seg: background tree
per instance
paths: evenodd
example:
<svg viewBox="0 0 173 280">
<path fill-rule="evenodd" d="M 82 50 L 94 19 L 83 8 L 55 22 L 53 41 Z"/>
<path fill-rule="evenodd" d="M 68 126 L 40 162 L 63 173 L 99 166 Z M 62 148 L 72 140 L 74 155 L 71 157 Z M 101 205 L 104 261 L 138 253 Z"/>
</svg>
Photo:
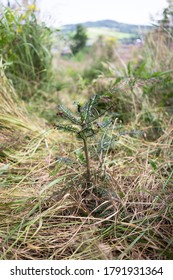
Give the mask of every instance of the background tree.
<svg viewBox="0 0 173 280">
<path fill-rule="evenodd" d="M 163 17 L 159 22 L 160 25 L 165 28 L 165 30 L 169 31 L 168 30 L 171 32 L 172 35 L 173 23 L 173 0 L 167 0 L 168 4 L 168 7 L 163 10 Z"/>
<path fill-rule="evenodd" d="M 73 53 L 75 54 L 77 53 L 86 46 L 87 38 L 88 40 L 86 28 L 83 25 L 79 24 L 76 28 L 76 32 L 72 38 L 72 43 L 71 48 Z"/>
</svg>

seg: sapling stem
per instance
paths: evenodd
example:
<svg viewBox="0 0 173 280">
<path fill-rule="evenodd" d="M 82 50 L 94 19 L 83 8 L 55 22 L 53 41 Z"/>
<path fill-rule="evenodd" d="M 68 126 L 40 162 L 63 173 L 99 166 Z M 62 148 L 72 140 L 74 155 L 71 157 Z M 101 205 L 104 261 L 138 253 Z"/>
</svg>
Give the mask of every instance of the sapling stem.
<svg viewBox="0 0 173 280">
<path fill-rule="evenodd" d="M 86 170 L 87 172 L 86 177 L 86 181 L 88 186 L 91 186 L 91 180 L 90 165 L 89 154 L 88 150 L 88 146 L 86 138 L 82 138 L 84 145 L 84 150 L 86 161 Z"/>
</svg>

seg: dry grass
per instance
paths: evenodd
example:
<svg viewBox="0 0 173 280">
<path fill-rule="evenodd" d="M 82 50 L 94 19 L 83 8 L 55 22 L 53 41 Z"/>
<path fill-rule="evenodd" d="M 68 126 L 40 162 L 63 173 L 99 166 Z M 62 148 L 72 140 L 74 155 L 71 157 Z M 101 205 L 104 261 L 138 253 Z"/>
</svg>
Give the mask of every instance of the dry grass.
<svg viewBox="0 0 173 280">
<path fill-rule="evenodd" d="M 173 228 L 172 219 L 173 209 L 172 198 L 172 176 L 170 150 L 172 148 L 173 130 L 170 126 L 163 136 L 155 143 L 148 143 L 143 140 L 135 141 L 129 137 L 125 137 L 121 140 L 123 148 L 115 153 L 111 154 L 105 159 L 106 173 L 102 180 L 95 175 L 93 191 L 87 192 L 82 183 L 82 175 L 84 171 L 82 167 L 77 169 L 70 167 L 61 166 L 56 175 L 49 175 L 55 163 L 49 153 L 53 153 L 50 147 L 47 151 L 44 145 L 40 144 L 34 154 L 30 154 L 23 156 L 4 173 L 1 180 L 1 211 L 0 215 L 1 259 L 171 259 L 173 246 L 172 241 Z M 148 161 L 161 149 L 160 155 L 157 159 L 157 170 L 154 170 Z M 127 155 L 127 148 L 134 153 Z M 112 165 L 110 160 L 115 160 L 116 164 Z M 49 162 L 45 162 L 49 156 Z"/>
<path fill-rule="evenodd" d="M 165 30 L 163 27 L 159 27 L 156 32 L 151 32 L 147 37 L 145 42 L 144 49 L 143 49 L 146 56 L 148 52 L 149 53 L 148 60 L 148 67 L 152 67 L 153 71 L 162 71 L 169 70 L 173 69 L 173 55 L 171 49 L 172 51 L 173 42 L 173 38 L 170 32 Z"/>
<path fill-rule="evenodd" d="M 59 165 L 55 160 L 56 155 L 61 156 L 66 155 L 61 146 L 66 145 L 67 149 L 71 146 L 70 139 L 63 138 L 53 129 L 31 139 L 17 150 L 11 150 L 6 153 L 5 163 L 1 163 L 1 170 L 6 166 L 1 176 L 0 210 L 1 259 L 168 259 L 172 258 L 172 251 L 173 247 L 172 240 L 173 229 L 172 218 L 173 211 L 172 196 L 172 170 L 171 152 L 173 137 L 173 129 L 171 124 L 163 136 L 154 143 L 123 136 L 121 140 L 121 149 L 110 152 L 105 160 L 105 174 L 102 178 L 96 175 L 94 171 L 97 167 L 96 163 L 92 161 L 94 189 L 88 193 L 83 182 L 84 167 Z M 153 169 L 150 163 L 150 159 L 154 158 L 158 150 L 162 150 L 156 160 L 157 170 Z"/>
</svg>

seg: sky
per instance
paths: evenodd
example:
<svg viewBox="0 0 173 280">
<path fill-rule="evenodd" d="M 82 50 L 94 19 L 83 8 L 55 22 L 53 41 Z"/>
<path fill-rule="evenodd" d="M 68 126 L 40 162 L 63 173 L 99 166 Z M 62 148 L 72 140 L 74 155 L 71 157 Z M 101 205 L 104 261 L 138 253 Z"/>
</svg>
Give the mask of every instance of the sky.
<svg viewBox="0 0 173 280">
<path fill-rule="evenodd" d="M 52 25 L 60 25 L 74 23 L 81 23 L 87 21 L 93 21 L 105 19 L 110 19 L 115 20 L 121 22 L 135 24 L 151 24 L 152 21 L 151 18 L 152 17 L 156 18 L 159 13 L 166 7 L 167 7 L 167 0 L 42 0 L 38 1 L 41 11 L 42 17 L 48 17 L 49 14 Z"/>
<path fill-rule="evenodd" d="M 146 23 L 147 25 L 153 23 L 152 18 L 157 19 L 165 7 L 167 7 L 167 0 L 36 0 L 37 4 L 40 9 L 40 18 L 46 21 L 50 25 L 57 27 L 66 24 L 77 23 L 81 23 L 87 21 L 93 21 L 106 19 L 110 19 L 121 22 L 141 25 Z M 1 2 L 7 2 L 7 0 L 2 0 Z M 11 0 L 12 3 L 15 0 Z"/>
</svg>

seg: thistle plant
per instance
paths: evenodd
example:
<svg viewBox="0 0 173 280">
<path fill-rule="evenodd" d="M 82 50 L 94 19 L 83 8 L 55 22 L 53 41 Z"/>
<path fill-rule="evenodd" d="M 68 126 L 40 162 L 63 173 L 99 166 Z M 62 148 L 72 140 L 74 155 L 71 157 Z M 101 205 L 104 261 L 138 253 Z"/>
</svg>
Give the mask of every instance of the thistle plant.
<svg viewBox="0 0 173 280">
<path fill-rule="evenodd" d="M 69 133 L 74 133 L 78 139 L 82 140 L 86 163 L 86 181 L 88 187 L 92 185 L 91 179 L 90 160 L 90 156 L 88 144 L 88 139 L 95 135 L 101 130 L 112 125 L 112 120 L 108 119 L 101 123 L 97 121 L 109 110 L 111 106 L 106 106 L 106 109 L 99 109 L 99 104 L 104 101 L 103 97 L 96 95 L 89 99 L 89 100 L 86 104 L 82 105 L 78 103 L 76 105 L 77 109 L 75 114 L 73 112 L 63 105 L 58 105 L 58 111 L 57 115 L 66 122 L 56 125 L 58 130 L 62 130 Z"/>
</svg>

